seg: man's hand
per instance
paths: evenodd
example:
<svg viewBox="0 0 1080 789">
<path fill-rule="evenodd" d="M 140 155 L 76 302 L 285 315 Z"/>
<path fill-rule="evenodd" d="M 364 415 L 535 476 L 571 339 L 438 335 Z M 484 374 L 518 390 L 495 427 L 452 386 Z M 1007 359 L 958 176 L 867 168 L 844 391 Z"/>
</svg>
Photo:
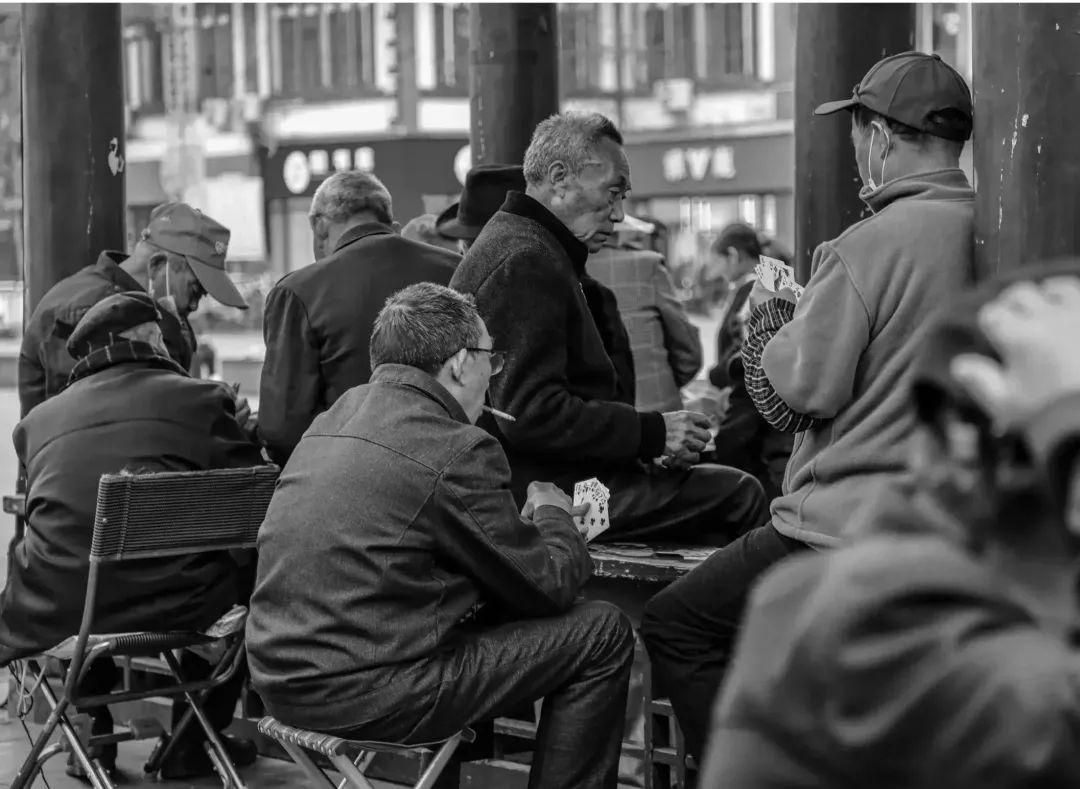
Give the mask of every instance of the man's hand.
<svg viewBox="0 0 1080 789">
<path fill-rule="evenodd" d="M 561 489 L 552 483 L 534 481 L 528 485 L 526 502 L 520 515 L 527 520 L 532 520 L 535 511 L 541 506 L 555 506 L 574 517 L 579 517 L 588 513 L 591 506 L 587 503 L 574 508 L 572 499 Z"/>
<path fill-rule="evenodd" d="M 953 359 L 949 372 L 994 419 L 999 429 L 1007 429 L 1020 423 L 1053 401 L 1065 395 L 1080 391 L 1080 358 L 1075 349 L 1076 338 L 1080 336 L 1080 281 L 1075 277 L 1054 277 L 1040 284 L 1025 282 L 1014 284 L 980 309 L 978 316 L 979 327 L 1002 357 L 1002 365 L 980 354 L 962 354 Z"/>
<path fill-rule="evenodd" d="M 783 288 L 778 292 L 772 292 L 765 287 L 760 280 L 755 280 L 751 291 L 748 298 L 750 306 L 752 310 L 769 300 L 778 298 L 789 302 L 793 304 L 797 304 L 797 299 L 793 291 L 789 288 Z"/>
<path fill-rule="evenodd" d="M 677 411 L 663 414 L 666 430 L 664 457 L 675 459 L 682 458 L 686 459 L 688 455 L 697 455 L 702 451 L 710 440 L 710 420 L 705 414 L 689 411 Z"/>
</svg>

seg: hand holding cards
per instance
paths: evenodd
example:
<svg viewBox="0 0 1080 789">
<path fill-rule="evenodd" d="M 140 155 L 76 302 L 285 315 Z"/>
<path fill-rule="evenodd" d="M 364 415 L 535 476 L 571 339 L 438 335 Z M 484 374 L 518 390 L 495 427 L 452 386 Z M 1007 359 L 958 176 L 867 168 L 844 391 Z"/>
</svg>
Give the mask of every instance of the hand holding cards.
<svg viewBox="0 0 1080 789">
<path fill-rule="evenodd" d="M 785 289 L 791 290 L 797 300 L 801 297 L 804 289 L 796 282 L 793 268 L 785 264 L 780 260 L 763 255 L 759 255 L 759 262 L 755 267 L 755 273 L 764 288 L 772 293 L 778 293 Z"/>
<path fill-rule="evenodd" d="M 591 506 L 585 515 L 574 518 L 575 523 L 584 534 L 586 541 L 590 542 L 610 527 L 608 505 L 610 497 L 610 492 L 599 480 L 594 478 L 584 481 L 580 481 L 575 484 L 573 504 L 575 508 L 587 503 Z"/>
</svg>

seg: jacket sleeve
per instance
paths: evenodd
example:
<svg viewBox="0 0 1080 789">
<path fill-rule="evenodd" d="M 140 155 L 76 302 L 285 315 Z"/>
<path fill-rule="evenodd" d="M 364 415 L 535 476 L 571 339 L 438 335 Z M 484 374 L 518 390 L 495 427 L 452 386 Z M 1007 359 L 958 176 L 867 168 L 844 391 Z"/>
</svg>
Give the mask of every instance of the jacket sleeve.
<svg viewBox="0 0 1080 789">
<path fill-rule="evenodd" d="M 25 417 L 31 409 L 46 399 L 46 374 L 39 355 L 35 339 L 28 329 L 23 338 L 20 351 L 18 366 L 18 391 L 20 403 L 20 416 Z"/>
<path fill-rule="evenodd" d="M 264 315 L 264 337 L 266 349 L 261 379 L 258 419 L 260 434 L 275 462 L 283 466 L 306 430 L 317 415 L 323 386 L 318 341 L 309 321 L 305 306 L 292 290 L 278 285 L 268 293 Z"/>
<path fill-rule="evenodd" d="M 478 307 L 496 346 L 506 351 L 504 371 L 492 378 L 489 392 L 495 407 L 515 416 L 516 422 L 497 421 L 507 440 L 518 450 L 593 461 L 626 462 L 658 456 L 663 453 L 665 433 L 662 417 L 654 413 L 638 413 L 630 404 L 584 399 L 571 390 L 567 377 L 567 328 L 569 301 L 580 298 L 583 312 L 589 315 L 584 296 L 576 282 L 571 284 L 545 260 L 524 254 L 503 262 L 477 290 Z"/>
<path fill-rule="evenodd" d="M 690 321 L 683 306 L 675 296 L 674 288 L 669 272 L 659 260 L 654 268 L 653 283 L 657 298 L 657 305 L 664 333 L 665 344 L 668 354 L 668 359 L 677 386 L 681 387 L 693 380 L 702 367 L 702 345 L 699 331 Z"/>
<path fill-rule="evenodd" d="M 756 409 L 772 427 L 782 432 L 799 433 L 816 427 L 823 421 L 798 412 L 787 404 L 776 391 L 762 365 L 762 355 L 766 346 L 782 327 L 792 320 L 795 306 L 781 299 L 770 299 L 754 309 L 749 320 L 746 339 L 741 350 L 744 373 L 744 382 L 746 390 Z"/>
<path fill-rule="evenodd" d="M 865 301 L 852 280 L 847 265 L 827 242 L 816 249 L 812 276 L 790 320 L 767 341 L 761 356 L 761 366 L 773 389 L 785 404 L 795 412 L 817 418 L 832 419 L 851 401 L 858 363 L 870 340 L 871 318 Z"/>
<path fill-rule="evenodd" d="M 1070 499 L 1071 487 L 1077 484 L 1076 477 L 1080 469 L 1080 399 L 1079 392 L 1061 398 L 1038 411 L 1027 423 L 1024 430 L 1028 445 L 1048 481 L 1052 492 L 1062 506 L 1066 506 Z"/>
<path fill-rule="evenodd" d="M 521 517 L 509 488 L 510 471 L 503 451 L 495 438 L 485 433 L 458 455 L 442 474 L 436 493 L 428 503 L 441 527 L 434 530 L 439 552 L 478 584 L 487 598 L 510 613 L 525 616 L 549 616 L 568 609 L 593 569 L 586 544 L 567 513 L 552 505 L 538 508 L 531 522 Z"/>
</svg>

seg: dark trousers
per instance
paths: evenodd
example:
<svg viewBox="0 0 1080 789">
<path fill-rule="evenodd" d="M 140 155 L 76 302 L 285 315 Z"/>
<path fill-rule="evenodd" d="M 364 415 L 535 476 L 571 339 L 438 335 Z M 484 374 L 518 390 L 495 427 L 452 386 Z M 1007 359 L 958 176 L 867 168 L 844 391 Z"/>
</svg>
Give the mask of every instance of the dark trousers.
<svg viewBox="0 0 1080 789">
<path fill-rule="evenodd" d="M 645 607 L 640 632 L 650 657 L 654 676 L 662 692 L 669 693 L 673 709 L 684 732 L 687 749 L 700 761 L 708 734 L 713 704 L 735 645 L 737 632 L 752 585 L 765 571 L 790 554 L 809 549 L 804 543 L 783 536 L 769 523 L 746 534 L 713 554 L 699 566 L 655 595 Z"/>
<path fill-rule="evenodd" d="M 349 738 L 417 743 L 444 739 L 472 722 L 492 719 L 544 696 L 528 787 L 551 789 L 615 789 L 634 643 L 631 623 L 618 608 L 602 602 L 578 604 L 559 616 L 516 621 L 479 632 L 464 633 L 445 649 L 418 664 L 401 667 L 410 679 L 394 712 L 379 719 L 342 727 L 327 732 Z"/>
<path fill-rule="evenodd" d="M 202 707 L 215 731 L 222 731 L 231 724 L 247 673 L 247 666 L 245 661 L 233 677 L 227 682 L 211 691 Z M 102 658 L 92 663 L 79 686 L 79 695 L 96 695 L 110 692 L 120 683 L 122 672 L 112 659 Z M 181 655 L 180 665 L 185 680 L 196 680 L 208 677 L 213 667 L 207 661 L 186 650 Z M 102 734 L 111 732 L 113 728 L 113 718 L 107 706 L 79 711 L 87 712 L 93 717 L 93 734 Z M 194 719 L 185 729 L 183 737 L 199 744 L 206 738 L 202 729 Z M 176 725 L 189 706 L 181 696 L 173 701 L 172 714 L 172 726 Z M 107 746 L 102 755 L 103 761 L 115 760 L 115 745 Z"/>
<path fill-rule="evenodd" d="M 702 463 L 684 472 L 617 472 L 601 479 L 611 490 L 610 509 L 610 528 L 597 540 L 612 542 L 640 541 L 722 546 L 769 520 L 768 503 L 760 484 L 753 476 L 730 467 Z"/>
</svg>

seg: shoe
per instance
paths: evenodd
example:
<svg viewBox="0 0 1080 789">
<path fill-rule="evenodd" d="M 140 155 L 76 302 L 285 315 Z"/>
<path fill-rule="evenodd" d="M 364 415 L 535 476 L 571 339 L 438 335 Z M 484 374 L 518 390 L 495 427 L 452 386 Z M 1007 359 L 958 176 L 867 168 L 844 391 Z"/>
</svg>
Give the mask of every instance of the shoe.
<svg viewBox="0 0 1080 789">
<path fill-rule="evenodd" d="M 118 747 L 115 742 L 103 745 L 93 746 L 88 749 L 88 755 L 102 766 L 110 779 L 114 781 L 120 774 L 116 766 Z M 91 736 L 99 736 L 113 733 L 113 719 L 108 707 L 95 709 L 91 714 Z M 85 782 L 90 783 L 89 777 L 73 752 L 69 752 L 65 771 L 67 775 Z"/>
<path fill-rule="evenodd" d="M 185 742 L 177 746 L 161 766 L 160 773 L 161 780 L 177 780 L 217 775 L 205 746 L 206 740 L 201 737 L 197 739 L 184 737 Z M 258 755 L 254 742 L 220 733 L 218 734 L 231 761 L 238 768 L 246 767 L 254 763 Z"/>
</svg>

